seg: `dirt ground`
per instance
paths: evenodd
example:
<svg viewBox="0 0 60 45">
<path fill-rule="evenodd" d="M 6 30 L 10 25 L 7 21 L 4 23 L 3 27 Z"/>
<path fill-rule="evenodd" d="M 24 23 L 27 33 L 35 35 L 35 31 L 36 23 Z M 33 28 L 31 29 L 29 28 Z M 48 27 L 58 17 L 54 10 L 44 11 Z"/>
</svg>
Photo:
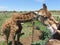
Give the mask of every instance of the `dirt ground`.
<svg viewBox="0 0 60 45">
<path fill-rule="evenodd" d="M 32 41 L 32 34 L 31 34 L 25 38 L 20 40 L 20 42 L 24 45 L 31 45 Z M 34 30 L 33 42 L 36 42 L 40 40 L 39 37 L 41 35 L 39 30 Z"/>
</svg>

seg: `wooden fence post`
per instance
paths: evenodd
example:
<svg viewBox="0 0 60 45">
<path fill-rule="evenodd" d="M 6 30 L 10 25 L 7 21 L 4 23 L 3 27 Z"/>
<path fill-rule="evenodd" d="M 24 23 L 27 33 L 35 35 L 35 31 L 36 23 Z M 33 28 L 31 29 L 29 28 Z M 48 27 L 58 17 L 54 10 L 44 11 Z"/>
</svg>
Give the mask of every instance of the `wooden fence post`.
<svg viewBox="0 0 60 45">
<path fill-rule="evenodd" d="M 34 27 L 35 23 L 36 22 L 32 21 L 32 38 L 31 45 L 33 45 L 33 41 L 34 35 L 34 29 L 35 25 Z"/>
</svg>

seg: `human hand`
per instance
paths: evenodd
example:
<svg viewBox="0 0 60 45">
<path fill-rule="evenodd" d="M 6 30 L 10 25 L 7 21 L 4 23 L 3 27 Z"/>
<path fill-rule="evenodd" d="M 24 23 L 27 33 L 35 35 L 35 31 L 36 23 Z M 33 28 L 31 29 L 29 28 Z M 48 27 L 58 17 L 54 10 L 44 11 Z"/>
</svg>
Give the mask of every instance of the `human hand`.
<svg viewBox="0 0 60 45">
<path fill-rule="evenodd" d="M 60 30 L 56 30 L 57 33 L 60 34 Z"/>
</svg>

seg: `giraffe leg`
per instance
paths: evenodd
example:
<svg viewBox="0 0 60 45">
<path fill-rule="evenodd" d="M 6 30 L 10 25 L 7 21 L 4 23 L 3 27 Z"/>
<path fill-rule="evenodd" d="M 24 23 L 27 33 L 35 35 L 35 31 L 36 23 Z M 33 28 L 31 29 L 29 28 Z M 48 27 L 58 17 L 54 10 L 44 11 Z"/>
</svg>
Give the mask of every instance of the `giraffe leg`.
<svg viewBox="0 0 60 45">
<path fill-rule="evenodd" d="M 7 45 L 8 45 L 8 41 L 10 32 L 7 30 L 4 31 L 4 36 L 6 44 Z"/>
<path fill-rule="evenodd" d="M 5 40 L 6 44 L 7 45 L 8 45 L 8 36 L 6 35 L 4 35 Z"/>
<path fill-rule="evenodd" d="M 12 30 L 11 29 L 10 35 L 12 43 L 12 45 L 15 45 L 15 32 Z"/>
<path fill-rule="evenodd" d="M 19 42 L 20 37 L 20 33 L 18 33 L 17 36 L 17 41 Z"/>
<path fill-rule="evenodd" d="M 19 41 L 21 34 L 22 28 L 18 30 L 17 35 L 17 40 L 19 43 Z"/>
<path fill-rule="evenodd" d="M 17 32 L 17 41 L 19 42 L 20 37 L 22 29 L 22 27 L 20 23 L 19 28 Z"/>
<path fill-rule="evenodd" d="M 12 33 L 12 45 L 15 45 L 15 37 Z"/>
<path fill-rule="evenodd" d="M 18 28 L 16 25 L 12 25 L 11 28 L 11 32 L 10 30 L 11 35 L 10 33 L 12 41 L 12 45 L 15 45 L 15 41 L 16 31 Z"/>
</svg>

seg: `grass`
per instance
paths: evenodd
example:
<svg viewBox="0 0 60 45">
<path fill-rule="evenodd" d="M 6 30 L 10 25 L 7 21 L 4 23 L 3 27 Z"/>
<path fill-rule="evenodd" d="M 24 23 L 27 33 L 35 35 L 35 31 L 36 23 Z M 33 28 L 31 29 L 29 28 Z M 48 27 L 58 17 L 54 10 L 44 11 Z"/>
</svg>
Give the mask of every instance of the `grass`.
<svg viewBox="0 0 60 45">
<path fill-rule="evenodd" d="M 6 43 L 1 41 L 0 40 L 0 45 L 6 45 Z"/>
</svg>

